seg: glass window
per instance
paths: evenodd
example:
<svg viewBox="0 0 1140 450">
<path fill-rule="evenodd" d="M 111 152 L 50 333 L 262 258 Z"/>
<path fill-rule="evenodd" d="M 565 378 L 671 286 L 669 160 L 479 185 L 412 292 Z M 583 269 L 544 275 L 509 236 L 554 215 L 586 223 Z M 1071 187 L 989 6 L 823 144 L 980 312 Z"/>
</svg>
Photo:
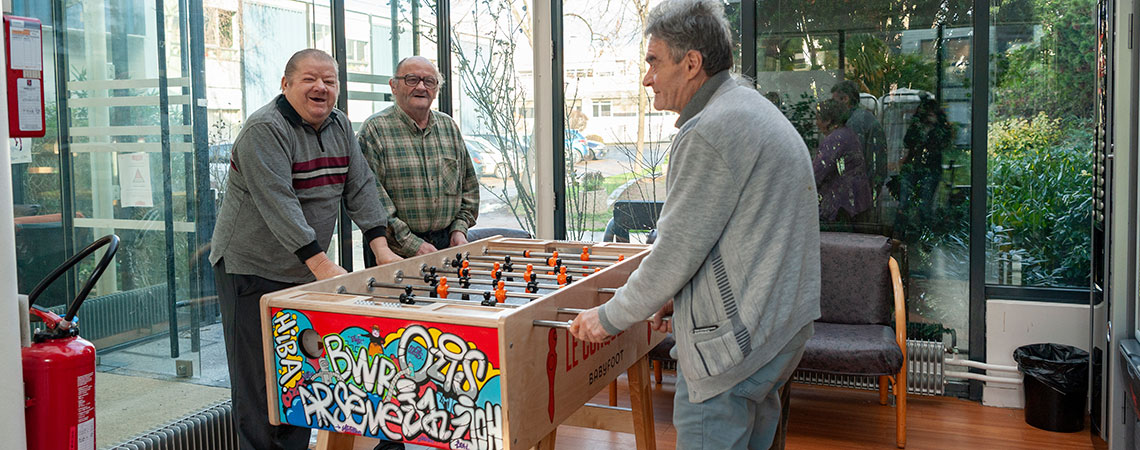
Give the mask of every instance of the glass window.
<svg viewBox="0 0 1140 450">
<path fill-rule="evenodd" d="M 350 2 L 346 8 L 346 55 L 348 78 L 348 114 L 354 129 L 358 131 L 365 120 L 372 115 L 395 105 L 388 81 L 395 73 L 395 68 L 400 60 L 412 56 L 422 56 L 437 63 L 435 19 L 434 10 L 420 0 L 394 0 L 382 3 L 364 2 Z M 363 246 L 353 245 L 353 268 L 365 267 Z M 353 224 L 353 242 L 363 242 L 362 232 Z M 443 82 L 439 96 L 447 95 L 447 83 Z M 438 109 L 438 98 L 432 109 Z"/>
<path fill-rule="evenodd" d="M 537 207 L 535 200 L 535 155 L 531 144 L 534 125 L 533 101 L 533 53 L 531 45 L 531 16 L 528 2 L 521 0 L 508 0 L 491 2 L 463 0 L 451 3 L 451 77 L 443 86 L 451 92 L 454 115 L 466 139 L 474 142 L 483 150 L 471 154 L 480 175 L 480 203 L 477 227 L 501 227 L 523 229 L 533 234 L 536 229 Z"/>
<path fill-rule="evenodd" d="M 802 135 L 816 166 L 833 168 L 819 177 L 821 230 L 882 234 L 900 240 L 907 252 L 897 254 L 906 274 L 910 322 L 925 323 L 935 336 L 950 329 L 963 338 L 968 335 L 968 285 L 970 120 L 969 83 L 971 21 L 967 2 L 912 1 L 901 9 L 872 2 L 849 2 L 824 8 L 810 2 L 758 0 L 757 88 L 781 108 Z M 853 138 L 857 145 L 842 155 L 822 151 L 844 147 L 843 140 Z M 966 349 L 965 339 L 957 340 L 960 349 Z M 834 107 L 820 106 L 835 98 Z"/>
<path fill-rule="evenodd" d="M 613 100 L 596 100 L 592 102 L 593 115 L 594 117 L 611 116 L 613 115 L 612 110 L 613 104 Z"/>
<path fill-rule="evenodd" d="M 202 9 L 203 27 L 191 30 L 186 4 L 168 0 L 61 0 L 63 17 L 52 17 L 52 2 L 14 1 L 12 13 L 42 19 L 47 136 L 14 143 L 25 150 L 13 164 L 19 291 L 26 293 L 65 258 L 101 236 L 114 233 L 122 239 L 117 255 L 79 311 L 81 333 L 98 348 L 97 395 L 99 422 L 118 426 L 99 428 L 97 447 L 106 447 L 229 396 L 227 367 L 211 270 L 206 261 L 215 208 L 225 194 L 229 152 L 245 117 L 278 94 L 284 63 L 293 52 L 310 46 L 331 50 L 328 1 L 211 2 Z M 61 280 L 42 295 L 36 304 L 62 310 L 94 267 L 95 257 L 81 264 L 77 280 Z M 193 66 L 205 70 L 205 122 L 197 123 L 191 98 Z M 205 60 L 190 61 L 192 42 L 205 46 Z M 139 414 L 139 400 L 151 405 L 147 414 Z M 358 55 L 368 51 L 367 42 L 354 48 Z"/>
<path fill-rule="evenodd" d="M 1093 51 L 1097 46 L 1094 0 L 1076 0 L 1047 5 L 1034 3 L 994 6 L 992 18 L 992 56 L 988 166 L 989 200 L 987 219 L 986 282 L 994 284 L 1036 286 L 1089 286 L 1090 264 L 1093 161 L 1096 85 L 1096 62 Z"/>
<path fill-rule="evenodd" d="M 647 39 L 643 33 L 647 15 L 657 1 L 624 2 L 605 0 L 563 3 L 563 23 L 564 107 L 566 134 L 563 151 L 567 162 L 566 183 L 567 238 L 588 240 L 623 239 L 645 240 L 646 234 L 637 232 L 630 236 L 623 218 L 614 218 L 614 203 L 633 201 L 665 201 L 664 177 L 667 151 L 673 133 L 676 113 L 655 111 L 652 107 L 652 92 L 641 85 L 646 69 L 644 56 Z M 638 230 L 651 228 L 656 218 L 650 218 L 649 223 L 637 226 Z"/>
</svg>

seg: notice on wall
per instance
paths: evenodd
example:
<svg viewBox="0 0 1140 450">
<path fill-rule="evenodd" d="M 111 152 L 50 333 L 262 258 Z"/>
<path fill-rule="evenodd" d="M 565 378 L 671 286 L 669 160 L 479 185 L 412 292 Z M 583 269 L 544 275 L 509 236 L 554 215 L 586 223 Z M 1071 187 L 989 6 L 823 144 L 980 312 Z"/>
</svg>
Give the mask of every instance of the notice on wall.
<svg viewBox="0 0 1140 450">
<path fill-rule="evenodd" d="M 25 78 L 18 78 L 17 85 L 18 124 L 21 131 L 41 131 L 43 127 L 42 96 L 42 81 L 39 79 Z"/>
<path fill-rule="evenodd" d="M 23 164 L 32 162 L 32 154 L 31 152 L 32 140 L 25 138 L 16 138 L 12 139 L 9 139 L 9 147 L 11 164 Z"/>
<path fill-rule="evenodd" d="M 122 207 L 154 207 L 154 202 L 151 181 L 150 159 L 148 153 L 136 153 L 122 154 L 118 155 L 118 163 L 120 187 L 120 199 Z"/>
<path fill-rule="evenodd" d="M 30 23 L 23 20 L 11 20 L 10 31 L 10 70 L 26 70 L 43 71 L 42 59 L 41 32 L 39 23 Z"/>
</svg>

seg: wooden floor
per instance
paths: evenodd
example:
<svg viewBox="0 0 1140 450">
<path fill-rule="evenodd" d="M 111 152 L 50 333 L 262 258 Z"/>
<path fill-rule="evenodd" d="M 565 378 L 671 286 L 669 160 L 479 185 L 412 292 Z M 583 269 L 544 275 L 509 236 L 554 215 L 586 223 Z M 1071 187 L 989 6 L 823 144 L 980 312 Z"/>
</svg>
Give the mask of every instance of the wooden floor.
<svg viewBox="0 0 1140 450">
<path fill-rule="evenodd" d="M 1105 449 L 1105 443 L 1087 430 L 1075 433 L 1056 433 L 1037 429 L 1025 424 L 1022 410 L 985 407 L 979 403 L 943 397 L 910 396 L 908 400 L 908 449 L 1020 449 L 1035 450 L 1059 448 L 1072 449 Z M 879 405 L 877 393 L 815 386 L 794 385 L 792 390 L 791 411 L 786 449 L 895 449 L 895 413 L 893 407 Z M 558 429 L 557 450 L 623 450 L 636 448 L 632 435 L 575 427 L 563 426 Z M 667 371 L 663 385 L 653 387 L 657 449 L 669 450 L 676 448 L 676 433 L 671 423 L 674 376 Z M 629 406 L 628 393 L 623 386 L 619 391 L 619 406 Z M 608 395 L 604 390 L 593 402 L 604 404 L 608 402 Z"/>
</svg>

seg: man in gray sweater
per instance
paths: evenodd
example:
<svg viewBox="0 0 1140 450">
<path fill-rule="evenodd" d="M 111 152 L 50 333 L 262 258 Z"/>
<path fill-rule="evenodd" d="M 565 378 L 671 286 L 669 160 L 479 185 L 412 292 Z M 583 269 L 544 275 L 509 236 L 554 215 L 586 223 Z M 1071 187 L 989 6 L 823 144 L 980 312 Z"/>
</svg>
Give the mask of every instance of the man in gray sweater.
<svg viewBox="0 0 1140 450">
<path fill-rule="evenodd" d="M 675 331 L 678 375 L 673 418 L 679 448 L 737 448 L 768 449 L 776 434 L 780 417 L 781 391 L 797 365 L 819 313 L 820 274 L 817 196 L 808 150 L 795 129 L 773 104 L 751 88 L 741 86 L 728 74 L 732 66 L 731 38 L 720 0 L 665 0 L 650 13 L 646 33 L 650 38 L 646 58 L 649 68 L 642 84 L 653 89 L 655 109 L 679 112 L 679 131 L 672 144 L 667 179 L 669 190 L 658 224 L 658 238 L 652 251 L 608 303 L 580 314 L 570 328 L 576 338 L 598 343 L 653 315 L 654 328 Z"/>
<path fill-rule="evenodd" d="M 227 190 L 213 235 L 210 261 L 214 266 L 224 333 L 236 426 L 241 449 L 304 449 L 308 447 L 310 429 L 284 425 L 276 427 L 269 425 L 259 307 L 261 295 L 319 279 L 327 279 L 347 272 L 326 255 L 342 200 L 381 264 L 402 259 L 389 250 L 385 236 L 388 217 L 380 202 L 373 176 L 359 148 L 346 114 L 334 109 L 338 92 L 337 64 L 327 53 L 312 48 L 295 53 L 288 61 L 282 81 L 282 94 L 248 117 L 233 146 Z"/>
</svg>

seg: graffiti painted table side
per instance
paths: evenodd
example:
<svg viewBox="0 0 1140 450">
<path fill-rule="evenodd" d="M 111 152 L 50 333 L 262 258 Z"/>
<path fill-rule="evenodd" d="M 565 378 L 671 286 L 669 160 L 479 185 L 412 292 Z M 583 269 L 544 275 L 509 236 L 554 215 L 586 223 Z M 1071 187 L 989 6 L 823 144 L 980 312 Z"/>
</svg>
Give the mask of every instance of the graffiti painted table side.
<svg viewBox="0 0 1140 450">
<path fill-rule="evenodd" d="M 402 441 L 439 448 L 500 448 L 502 437 L 502 414 L 500 365 L 498 329 L 270 307 L 275 366 L 277 402 L 276 411 L 282 423 L 368 437 Z"/>
</svg>

